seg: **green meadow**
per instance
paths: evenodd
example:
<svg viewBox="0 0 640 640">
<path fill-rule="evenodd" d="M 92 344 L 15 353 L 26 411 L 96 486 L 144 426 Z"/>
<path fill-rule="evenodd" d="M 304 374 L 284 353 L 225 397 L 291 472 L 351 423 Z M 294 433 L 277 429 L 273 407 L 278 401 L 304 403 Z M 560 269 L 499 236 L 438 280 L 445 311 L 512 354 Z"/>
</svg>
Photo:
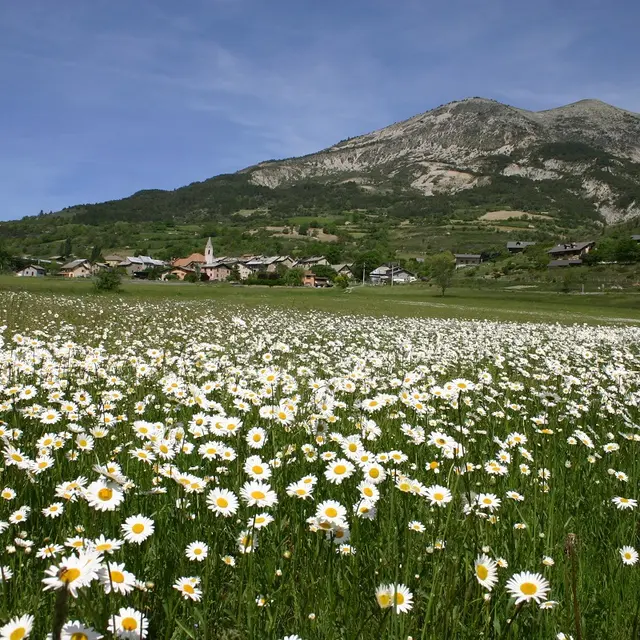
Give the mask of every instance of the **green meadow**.
<svg viewBox="0 0 640 640">
<path fill-rule="evenodd" d="M 630 291 L 601 293 L 592 291 L 585 294 L 515 288 L 493 285 L 481 287 L 452 287 L 442 296 L 437 287 L 424 284 L 373 287 L 356 285 L 345 291 L 338 288 L 320 289 L 250 286 L 235 286 L 228 284 L 126 281 L 120 292 L 113 294 L 99 294 L 103 297 L 113 296 L 129 300 L 211 300 L 221 304 L 238 304 L 252 307 L 264 305 L 303 310 L 313 310 L 377 316 L 452 318 L 595 324 L 610 323 L 632 323 L 640 321 L 640 294 Z M 0 276 L 0 291 L 22 291 L 70 295 L 96 295 L 91 281 L 80 279 L 36 278 L 21 279 L 10 276 Z"/>
</svg>

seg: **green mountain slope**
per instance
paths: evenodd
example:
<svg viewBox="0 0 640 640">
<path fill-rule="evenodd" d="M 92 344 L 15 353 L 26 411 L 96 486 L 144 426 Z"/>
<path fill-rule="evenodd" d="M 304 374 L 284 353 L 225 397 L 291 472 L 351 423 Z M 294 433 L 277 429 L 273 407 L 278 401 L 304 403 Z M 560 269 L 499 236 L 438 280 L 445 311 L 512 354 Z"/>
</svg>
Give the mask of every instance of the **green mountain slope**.
<svg viewBox="0 0 640 640">
<path fill-rule="evenodd" d="M 144 252 L 167 258 L 202 249 L 204 237 L 215 236 L 217 254 L 250 252 L 306 254 L 331 251 L 335 259 L 348 259 L 358 252 L 371 249 L 410 255 L 447 248 L 464 251 L 493 249 L 510 238 L 548 240 L 599 234 L 605 225 L 633 219 L 640 214 L 640 116 L 592 100 L 545 112 L 529 112 L 484 99 L 472 99 L 450 104 L 370 134 L 342 142 L 326 150 L 301 158 L 263 163 L 232 175 L 219 176 L 171 191 L 146 190 L 120 200 L 71 207 L 60 212 L 0 224 L 0 235 L 11 252 L 43 256 L 58 253 L 60 244 L 70 237 L 74 254 L 85 255 L 96 245 L 105 251 Z M 516 211 L 510 221 L 508 214 L 484 216 L 487 212 Z"/>
</svg>

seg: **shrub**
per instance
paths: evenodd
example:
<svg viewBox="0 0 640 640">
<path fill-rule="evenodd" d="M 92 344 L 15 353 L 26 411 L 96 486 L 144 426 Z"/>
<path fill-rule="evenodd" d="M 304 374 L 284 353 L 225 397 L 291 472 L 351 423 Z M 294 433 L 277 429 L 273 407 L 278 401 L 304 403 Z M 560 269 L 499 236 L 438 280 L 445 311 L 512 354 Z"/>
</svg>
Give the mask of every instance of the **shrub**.
<svg viewBox="0 0 640 640">
<path fill-rule="evenodd" d="M 120 290 L 121 286 L 121 277 L 118 272 L 105 269 L 98 272 L 94 280 L 94 287 L 96 291 L 103 292 L 114 292 Z"/>
</svg>

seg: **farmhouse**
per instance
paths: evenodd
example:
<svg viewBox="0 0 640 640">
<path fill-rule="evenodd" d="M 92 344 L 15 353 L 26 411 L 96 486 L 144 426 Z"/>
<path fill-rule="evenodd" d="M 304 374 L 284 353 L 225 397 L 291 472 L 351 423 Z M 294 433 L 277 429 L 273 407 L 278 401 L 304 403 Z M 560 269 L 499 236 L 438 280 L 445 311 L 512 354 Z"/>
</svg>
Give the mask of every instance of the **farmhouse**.
<svg viewBox="0 0 640 640">
<path fill-rule="evenodd" d="M 289 256 L 253 256 L 249 259 L 240 259 L 253 273 L 260 272 L 275 273 L 279 265 L 289 268 L 293 267 L 295 263 L 295 260 Z"/>
<path fill-rule="evenodd" d="M 417 278 L 415 274 L 403 268 L 396 264 L 383 264 L 371 272 L 370 279 L 372 284 L 405 284 L 415 281 Z"/>
<path fill-rule="evenodd" d="M 143 271 L 154 268 L 161 268 L 167 266 L 163 261 L 154 259 L 149 256 L 130 256 L 121 261 L 117 266 L 125 269 L 126 273 L 130 276 Z"/>
<path fill-rule="evenodd" d="M 328 260 L 323 256 L 310 256 L 312 257 L 302 258 L 298 259 L 293 266 L 308 269 L 314 266 L 323 265 L 329 265 Z"/>
<path fill-rule="evenodd" d="M 93 273 L 94 270 L 92 265 L 88 259 L 76 259 L 62 266 L 59 273 L 64 277 L 73 278 L 83 278 L 90 277 Z"/>
<path fill-rule="evenodd" d="M 307 287 L 321 288 L 330 286 L 329 278 L 323 276 L 319 276 L 315 274 L 311 271 L 305 271 L 303 278 L 303 285 Z"/>
<path fill-rule="evenodd" d="M 205 273 L 210 281 L 226 281 L 233 272 L 234 268 L 236 267 L 236 263 L 231 260 L 225 261 L 221 260 L 212 265 L 207 265 Z"/>
<path fill-rule="evenodd" d="M 482 258 L 480 254 L 454 254 L 455 259 L 456 263 L 456 268 L 460 268 L 468 266 L 478 265 L 482 263 Z"/>
<path fill-rule="evenodd" d="M 580 258 L 591 250 L 595 245 L 595 241 L 587 241 L 585 242 L 576 242 L 560 244 L 554 247 L 546 252 L 554 259 L 559 259 Z"/>
<path fill-rule="evenodd" d="M 22 277 L 41 277 L 46 275 L 46 270 L 42 267 L 38 265 L 29 265 L 29 266 L 20 271 L 16 273 L 17 276 Z"/>
<path fill-rule="evenodd" d="M 263 256 L 256 256 L 243 263 L 253 272 L 271 272 L 275 271 L 276 267 L 276 263 L 274 262 L 274 258 L 270 258 Z"/>
<path fill-rule="evenodd" d="M 126 259 L 121 256 L 113 254 L 115 255 L 110 255 L 104 256 L 104 262 L 110 267 L 116 267 Z"/>
<path fill-rule="evenodd" d="M 332 269 L 339 275 L 347 277 L 348 279 L 352 279 L 355 277 L 352 268 L 353 264 L 334 264 L 336 265 L 331 265 Z"/>
<path fill-rule="evenodd" d="M 528 241 L 510 241 L 512 242 L 507 242 L 506 247 L 508 252 L 512 254 L 523 252 L 526 247 L 533 246 L 537 243 Z"/>
<path fill-rule="evenodd" d="M 161 278 L 162 280 L 166 280 L 167 276 L 171 275 L 176 277 L 180 280 L 184 280 L 184 279 L 188 274 L 193 273 L 195 274 L 195 270 L 194 268 L 179 266 L 174 266 L 170 271 L 164 274 Z"/>
</svg>

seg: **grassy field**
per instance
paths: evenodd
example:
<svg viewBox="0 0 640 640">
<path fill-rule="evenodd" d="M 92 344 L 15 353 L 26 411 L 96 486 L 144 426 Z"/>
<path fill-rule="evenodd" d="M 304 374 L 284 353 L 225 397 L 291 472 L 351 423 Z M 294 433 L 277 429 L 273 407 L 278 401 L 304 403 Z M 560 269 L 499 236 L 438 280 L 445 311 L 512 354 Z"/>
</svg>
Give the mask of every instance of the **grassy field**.
<svg viewBox="0 0 640 640">
<path fill-rule="evenodd" d="M 121 295 L 90 295 L 90 282 L 23 281 L 32 291 L 0 291 L 0 638 L 11 640 L 311 640 L 498 640 L 565 638 L 592 640 L 637 640 L 640 627 L 639 525 L 640 435 L 640 328 L 382 317 L 370 313 L 505 315 L 524 319 L 554 316 L 528 293 L 454 291 L 438 308 L 438 296 L 423 287 L 341 292 L 144 284 L 127 286 Z M 630 297 L 604 297 L 594 312 L 583 297 L 558 297 L 545 303 L 570 315 L 629 314 Z"/>
<path fill-rule="evenodd" d="M 357 286 L 346 292 L 337 288 L 322 290 L 295 288 L 233 286 L 225 284 L 204 284 L 141 282 L 126 282 L 119 294 L 106 294 L 128 299 L 209 299 L 218 303 L 252 306 L 266 305 L 301 310 L 318 310 L 334 312 L 378 316 L 453 318 L 596 324 L 640 322 L 640 294 L 626 292 L 595 294 L 563 294 L 551 291 L 514 290 L 495 285 L 486 289 L 454 287 L 442 297 L 436 287 L 420 284 L 391 287 Z M 91 281 L 47 278 L 18 278 L 10 276 L 0 276 L 0 291 L 28 291 L 52 294 L 94 295 Z"/>
</svg>

